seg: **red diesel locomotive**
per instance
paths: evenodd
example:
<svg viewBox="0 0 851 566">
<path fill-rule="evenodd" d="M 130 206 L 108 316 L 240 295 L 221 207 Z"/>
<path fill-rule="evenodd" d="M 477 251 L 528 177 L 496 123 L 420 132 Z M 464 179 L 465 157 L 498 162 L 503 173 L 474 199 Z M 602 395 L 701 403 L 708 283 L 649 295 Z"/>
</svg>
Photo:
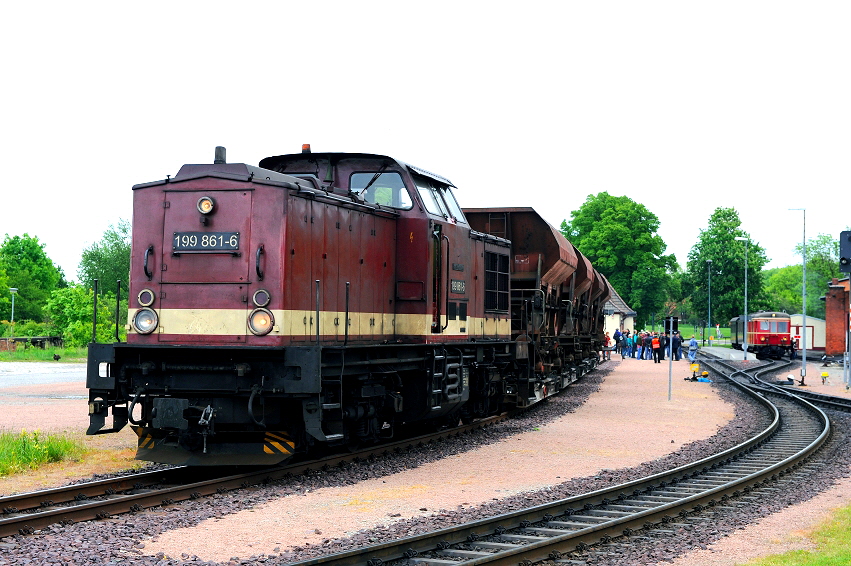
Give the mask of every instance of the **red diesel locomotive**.
<svg viewBox="0 0 851 566">
<path fill-rule="evenodd" d="M 87 377 L 91 434 L 115 432 L 130 422 L 139 437 L 137 459 L 187 465 L 273 464 L 316 448 L 379 442 L 408 427 L 449 425 L 532 404 L 557 392 L 595 366 L 602 341 L 602 307 L 609 295 L 608 283 L 574 247 L 530 208 L 461 210 L 446 178 L 382 155 L 350 153 L 312 153 L 306 146 L 301 153 L 265 158 L 259 165 L 227 164 L 221 147 L 213 164 L 183 166 L 174 178 L 133 186 L 134 202 L 127 343 L 90 344 Z"/>
<path fill-rule="evenodd" d="M 763 311 L 747 315 L 747 335 L 745 335 L 745 316 L 735 317 L 730 320 L 731 336 L 731 344 L 734 349 L 743 350 L 746 342 L 748 352 L 754 353 L 758 359 L 772 358 L 779 359 L 785 355 L 793 359 L 797 348 L 797 341 L 791 336 L 791 318 L 787 313 Z"/>
</svg>

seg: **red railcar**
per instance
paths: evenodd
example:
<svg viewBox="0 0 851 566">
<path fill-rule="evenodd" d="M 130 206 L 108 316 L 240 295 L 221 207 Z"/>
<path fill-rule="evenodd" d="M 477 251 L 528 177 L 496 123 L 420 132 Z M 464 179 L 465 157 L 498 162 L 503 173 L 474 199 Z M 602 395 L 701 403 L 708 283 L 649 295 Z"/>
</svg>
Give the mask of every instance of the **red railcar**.
<svg viewBox="0 0 851 566">
<path fill-rule="evenodd" d="M 313 447 L 380 441 L 407 427 L 444 424 L 493 414 L 508 407 L 525 407 L 560 390 L 595 364 L 602 337 L 602 308 L 609 286 L 582 255 L 531 209 L 462 212 L 454 196 L 452 183 L 441 176 L 382 155 L 347 153 L 303 153 L 266 158 L 257 166 L 226 163 L 223 154 L 212 164 L 183 166 L 174 178 L 133 186 L 134 204 L 128 342 L 89 346 L 90 435 L 120 430 L 129 420 L 139 436 L 138 459 L 194 465 L 275 463 Z M 480 221 L 483 214 L 503 216 L 512 233 L 503 233 Z M 508 236 L 522 234 L 522 241 L 512 244 Z M 113 426 L 104 428 L 111 411 Z"/>
<path fill-rule="evenodd" d="M 758 359 L 768 358 L 779 359 L 784 355 L 794 359 L 797 346 L 797 342 L 791 334 L 791 318 L 787 313 L 763 311 L 747 315 L 747 331 L 745 327 L 745 316 L 735 317 L 730 320 L 731 336 L 731 343 L 734 349 L 743 350 L 747 345 L 747 351 L 755 354 Z"/>
</svg>

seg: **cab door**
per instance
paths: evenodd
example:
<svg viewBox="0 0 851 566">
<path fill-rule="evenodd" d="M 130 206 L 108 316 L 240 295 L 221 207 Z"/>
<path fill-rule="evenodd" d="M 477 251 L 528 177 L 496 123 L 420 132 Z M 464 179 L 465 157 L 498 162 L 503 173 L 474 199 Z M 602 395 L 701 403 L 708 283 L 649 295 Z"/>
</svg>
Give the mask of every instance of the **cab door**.
<svg viewBox="0 0 851 566">
<path fill-rule="evenodd" d="M 470 262 L 472 251 L 469 226 L 449 187 L 426 177 L 415 175 L 414 179 L 420 197 L 429 215 L 429 229 L 431 265 L 431 278 L 429 284 L 431 299 L 431 334 L 454 335 L 467 333 L 467 315 L 469 302 L 468 281 L 472 266 Z"/>
<path fill-rule="evenodd" d="M 249 249 L 253 190 L 240 188 L 231 190 L 171 190 L 164 193 L 164 229 L 161 249 L 159 278 L 162 284 L 160 302 L 162 331 L 159 338 L 164 341 L 213 342 L 244 342 L 248 331 L 246 323 L 250 259 Z M 200 205 L 201 200 L 213 209 L 205 214 Z"/>
</svg>

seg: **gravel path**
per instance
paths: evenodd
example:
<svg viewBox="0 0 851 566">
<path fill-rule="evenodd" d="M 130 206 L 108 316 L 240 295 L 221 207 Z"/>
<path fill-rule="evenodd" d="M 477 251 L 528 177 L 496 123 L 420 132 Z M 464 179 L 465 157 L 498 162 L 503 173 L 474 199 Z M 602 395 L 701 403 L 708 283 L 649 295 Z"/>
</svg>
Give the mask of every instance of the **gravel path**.
<svg viewBox="0 0 851 566">
<path fill-rule="evenodd" d="M 349 547 L 404 536 L 575 494 L 673 467 L 733 445 L 765 425 L 765 419 L 723 387 L 682 381 L 688 366 L 674 363 L 673 398 L 668 402 L 668 365 L 626 360 L 606 365 L 529 414 L 484 432 L 417 449 L 394 459 L 354 465 L 346 469 L 296 478 L 286 483 L 232 493 L 107 520 L 63 527 L 55 526 L 35 536 L 0 539 L 0 565 L 53 563 L 192 564 L 281 564 Z M 689 531 L 613 559 L 593 558 L 588 564 L 665 564 L 690 550 L 708 549 L 683 556 L 677 564 L 729 564 L 789 546 L 804 548 L 809 543 L 801 532 L 839 502 L 849 500 L 851 482 L 846 480 L 814 499 L 807 481 L 797 482 L 802 488 L 786 490 L 783 504 L 761 505 L 703 528 Z M 851 470 L 850 456 L 839 449 L 850 424 L 841 417 L 830 457 L 838 463 L 812 481 L 824 489 Z M 808 498 L 806 502 L 737 532 L 760 517 Z M 775 519 L 799 512 L 794 519 Z"/>
</svg>

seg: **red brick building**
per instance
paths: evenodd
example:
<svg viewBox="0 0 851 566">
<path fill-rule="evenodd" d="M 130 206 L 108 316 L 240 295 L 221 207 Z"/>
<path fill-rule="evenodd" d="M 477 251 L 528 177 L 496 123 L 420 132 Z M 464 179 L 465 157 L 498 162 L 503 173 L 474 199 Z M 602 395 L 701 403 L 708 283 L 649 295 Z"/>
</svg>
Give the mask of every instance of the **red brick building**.
<svg viewBox="0 0 851 566">
<path fill-rule="evenodd" d="M 825 303 L 826 337 L 825 354 L 829 356 L 843 355 L 846 348 L 846 334 L 849 329 L 849 278 L 839 279 L 834 278 L 828 285 L 828 290 L 823 299 Z"/>
</svg>

